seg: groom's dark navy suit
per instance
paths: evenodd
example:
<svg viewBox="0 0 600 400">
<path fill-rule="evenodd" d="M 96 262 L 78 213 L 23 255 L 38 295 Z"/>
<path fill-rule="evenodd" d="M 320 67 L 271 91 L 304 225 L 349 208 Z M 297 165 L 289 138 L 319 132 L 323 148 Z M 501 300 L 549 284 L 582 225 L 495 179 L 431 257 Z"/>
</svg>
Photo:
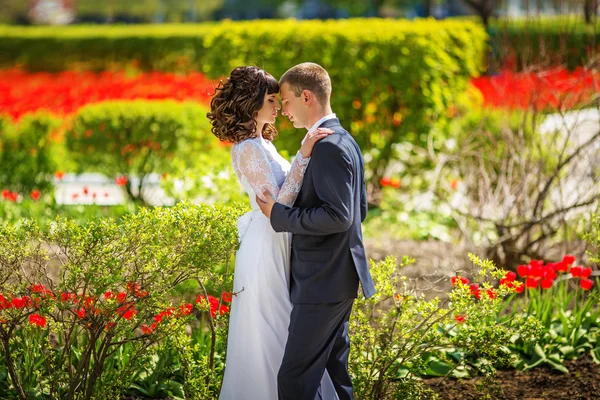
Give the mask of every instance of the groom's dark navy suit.
<svg viewBox="0 0 600 400">
<path fill-rule="evenodd" d="M 276 202 L 271 212 L 271 225 L 276 232 L 290 232 L 294 234 L 292 239 L 290 292 L 293 305 L 290 323 L 288 340 L 278 378 L 279 400 L 313 400 L 318 390 L 321 378 L 326 367 L 332 379 L 340 400 L 353 398 L 352 384 L 348 372 L 348 359 L 350 344 L 348 334 L 348 322 L 353 302 L 358 294 L 359 280 L 365 297 L 371 297 L 375 292 L 362 241 L 361 222 L 366 218 L 367 202 L 364 175 L 364 162 L 359 148 L 352 136 L 341 126 L 339 120 L 334 118 L 325 121 L 320 125 L 335 132 L 315 144 L 300 192 L 292 209 Z"/>
</svg>

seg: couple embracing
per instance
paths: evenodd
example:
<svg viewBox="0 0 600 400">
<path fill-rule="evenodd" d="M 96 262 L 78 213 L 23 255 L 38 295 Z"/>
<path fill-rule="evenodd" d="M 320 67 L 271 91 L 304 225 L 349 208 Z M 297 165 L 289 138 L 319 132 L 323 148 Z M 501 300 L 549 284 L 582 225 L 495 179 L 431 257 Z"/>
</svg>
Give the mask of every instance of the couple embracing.
<svg viewBox="0 0 600 400">
<path fill-rule="evenodd" d="M 358 145 L 337 119 L 330 106 L 331 80 L 326 70 L 314 63 L 303 63 L 289 69 L 278 81 L 268 73 L 256 67 L 241 67 L 234 69 L 228 79 L 217 88 L 208 114 L 213 132 L 220 140 L 232 142 L 232 161 L 237 177 L 249 196 L 252 211 L 238 219 L 240 245 L 236 257 L 225 372 L 220 400 L 274 400 L 353 399 L 352 381 L 348 371 L 350 344 L 348 321 L 360 282 L 365 297 L 371 297 L 375 291 L 369 270 L 362 241 L 361 222 L 366 218 L 367 206 L 363 159 Z M 274 124 L 279 109 L 299 129 L 308 130 L 292 165 L 279 155 L 272 142 L 278 136 Z"/>
</svg>

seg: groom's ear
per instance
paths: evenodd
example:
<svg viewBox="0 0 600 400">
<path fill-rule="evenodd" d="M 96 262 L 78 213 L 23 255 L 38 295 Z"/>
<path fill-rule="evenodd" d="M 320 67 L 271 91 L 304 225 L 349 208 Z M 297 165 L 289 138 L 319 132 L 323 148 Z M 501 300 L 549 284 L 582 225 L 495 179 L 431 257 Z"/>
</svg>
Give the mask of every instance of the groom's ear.
<svg viewBox="0 0 600 400">
<path fill-rule="evenodd" d="M 311 91 L 307 90 L 303 90 L 302 95 L 302 100 L 304 104 L 308 105 L 312 104 L 312 102 L 314 99 L 314 95 Z"/>
</svg>

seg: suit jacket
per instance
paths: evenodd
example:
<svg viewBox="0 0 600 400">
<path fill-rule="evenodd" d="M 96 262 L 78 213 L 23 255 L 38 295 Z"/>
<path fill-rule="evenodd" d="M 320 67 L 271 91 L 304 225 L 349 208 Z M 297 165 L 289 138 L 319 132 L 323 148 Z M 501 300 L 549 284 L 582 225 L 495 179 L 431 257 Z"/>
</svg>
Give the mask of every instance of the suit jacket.
<svg viewBox="0 0 600 400">
<path fill-rule="evenodd" d="M 292 303 L 328 303 L 357 298 L 359 280 L 365 296 L 370 297 L 376 292 L 369 270 L 362 239 L 361 223 L 367 216 L 367 202 L 364 175 L 364 162 L 359 148 L 353 137 L 340 125 L 340 121 L 336 118 L 324 121 L 321 126 L 331 129 L 335 132 L 316 143 L 313 149 L 310 162 L 305 173 L 303 184 L 293 208 L 276 203 L 272 210 L 270 219 L 273 229 L 278 232 L 292 232 L 291 271 L 290 287 Z"/>
</svg>

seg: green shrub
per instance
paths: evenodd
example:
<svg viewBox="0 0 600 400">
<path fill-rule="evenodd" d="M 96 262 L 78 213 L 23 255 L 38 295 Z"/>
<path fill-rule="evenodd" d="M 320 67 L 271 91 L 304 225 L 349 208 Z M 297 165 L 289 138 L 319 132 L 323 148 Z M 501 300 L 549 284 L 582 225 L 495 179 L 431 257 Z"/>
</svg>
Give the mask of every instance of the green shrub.
<svg viewBox="0 0 600 400">
<path fill-rule="evenodd" d="M 209 123 L 205 116 L 207 109 L 195 103 L 179 103 L 171 101 L 151 101 L 138 100 L 107 102 L 86 106 L 76 113 L 71 126 L 66 133 L 66 145 L 80 171 L 88 171 L 101 172 L 110 177 L 120 177 L 129 196 L 133 200 L 144 201 L 142 189 L 151 173 L 166 174 L 182 163 L 186 167 L 190 167 L 194 157 L 199 153 L 205 152 L 218 145 L 209 131 Z M 131 177 L 139 177 L 139 183 L 134 189 Z"/>
<path fill-rule="evenodd" d="M 248 196 L 239 182 L 232 165 L 230 148 L 220 146 L 209 151 L 197 152 L 191 161 L 191 165 L 180 159 L 174 159 L 171 165 L 173 172 L 167 175 L 160 184 L 168 196 L 176 201 L 188 199 L 211 204 L 224 204 L 231 205 L 237 203 L 248 204 Z"/>
<path fill-rule="evenodd" d="M 493 52 L 494 63 L 498 66 L 514 67 L 521 69 L 531 66 L 545 66 L 555 67 L 565 65 L 571 69 L 580 66 L 586 66 L 598 53 L 598 45 L 600 38 L 600 23 L 595 24 L 585 24 L 582 18 L 578 16 L 553 17 L 518 19 L 514 20 L 498 19 L 492 21 L 489 30 Z"/>
<path fill-rule="evenodd" d="M 470 259 L 479 270 L 475 282 L 455 283 L 455 288 L 443 298 L 437 297 L 431 300 L 415 296 L 405 291 L 404 280 L 394 258 L 390 257 L 377 263 L 371 262 L 371 270 L 377 290 L 376 295 L 369 299 L 357 298 L 350 323 L 350 333 L 353 345 L 350 360 L 350 368 L 357 398 L 373 400 L 400 399 L 427 399 L 436 397 L 418 378 L 426 375 L 447 376 L 456 373 L 494 375 L 494 365 L 506 365 L 512 357 L 505 351 L 513 335 L 518 335 L 525 340 L 534 338 L 539 329 L 539 323 L 533 318 L 526 319 L 516 315 L 512 320 L 499 323 L 494 319 L 502 306 L 502 298 L 514 291 L 505 285 L 493 286 L 493 282 L 503 277 L 506 273 L 489 261 L 470 255 Z M 405 257 L 400 264 L 401 268 L 415 261 Z"/>
<path fill-rule="evenodd" d="M 478 24 L 470 21 L 448 21 L 418 20 L 414 22 L 376 19 L 353 19 L 336 21 L 273 21 L 227 22 L 212 25 L 116 27 L 24 28 L 5 28 L 0 30 L 0 65 L 12 65 L 15 61 L 32 70 L 58 70 L 70 68 L 106 69 L 138 62 L 141 68 L 177 71 L 200 70 L 213 78 L 225 76 L 236 66 L 251 64 L 259 65 L 278 77 L 295 64 L 306 61 L 316 61 L 328 70 L 333 82 L 333 109 L 355 137 L 366 155 L 372 191 L 379 191 L 379 182 L 393 156 L 393 145 L 401 141 L 424 142 L 432 126 L 445 123 L 450 117 L 447 112 L 459 99 L 467 87 L 470 77 L 478 74 L 484 61 L 486 34 Z M 303 135 L 282 119 L 278 125 L 281 132 L 278 147 L 294 154 Z"/>
<path fill-rule="evenodd" d="M 236 221 L 242 211 L 231 207 L 196 206 L 182 203 L 172 208 L 141 209 L 138 214 L 126 216 L 119 222 L 112 219 L 96 219 L 83 226 L 71 220 L 62 218 L 50 223 L 49 229 L 42 229 L 30 221 L 19 226 L 4 224 L 0 226 L 0 280 L 3 284 L 0 299 L 0 340 L 2 353 L 0 371 L 9 375 L 9 398 L 35 398 L 43 393 L 49 398 L 71 399 L 116 398 L 125 391 L 156 349 L 153 344 L 185 334 L 185 327 L 196 315 L 208 319 L 211 327 L 208 337 L 224 346 L 221 336 L 226 328 L 225 311 L 220 311 L 211 317 L 203 303 L 192 305 L 171 296 L 176 286 L 189 280 L 197 281 L 200 293 L 207 296 L 206 287 L 229 289 L 231 284 L 215 266 L 228 262 L 238 245 Z M 211 379 L 215 365 L 214 356 L 215 348 L 209 348 L 196 366 L 206 385 L 204 389 L 218 392 L 220 382 Z"/>
<path fill-rule="evenodd" d="M 40 190 L 43 194 L 53 188 L 52 178 L 59 165 L 59 159 L 60 136 L 57 131 L 60 126 L 60 120 L 50 114 L 43 112 L 26 116 L 17 124 L 13 125 L 6 119 L 0 119 L 0 164 L 2 168 L 0 175 L 0 188 L 13 191 L 29 197 L 31 190 Z"/>
</svg>

